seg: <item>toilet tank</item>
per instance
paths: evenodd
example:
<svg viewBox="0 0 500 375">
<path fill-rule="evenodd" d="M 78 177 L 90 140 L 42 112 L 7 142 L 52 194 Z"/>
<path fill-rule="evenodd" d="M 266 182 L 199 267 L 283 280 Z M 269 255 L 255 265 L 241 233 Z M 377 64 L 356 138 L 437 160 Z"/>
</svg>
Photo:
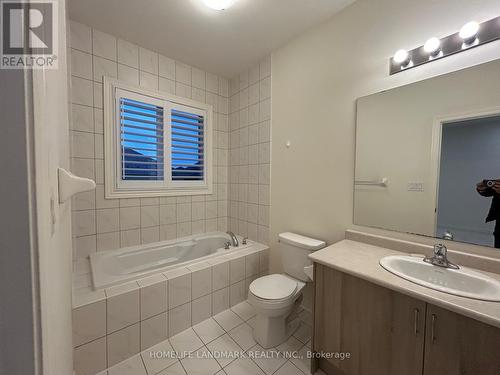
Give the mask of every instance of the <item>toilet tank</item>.
<svg viewBox="0 0 500 375">
<path fill-rule="evenodd" d="M 285 273 L 297 279 L 304 281 L 310 281 L 304 271 L 304 267 L 311 265 L 312 261 L 308 257 L 308 255 L 317 250 L 324 248 L 326 245 L 324 241 L 314 239 L 290 232 L 288 232 L 279 234 L 279 239 L 282 263 L 284 268 Z"/>
</svg>

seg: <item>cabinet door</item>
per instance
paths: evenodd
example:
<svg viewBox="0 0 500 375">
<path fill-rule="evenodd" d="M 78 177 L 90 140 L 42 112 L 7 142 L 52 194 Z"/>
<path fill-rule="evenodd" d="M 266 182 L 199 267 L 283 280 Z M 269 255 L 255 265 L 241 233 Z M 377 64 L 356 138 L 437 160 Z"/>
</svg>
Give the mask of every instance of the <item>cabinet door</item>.
<svg viewBox="0 0 500 375">
<path fill-rule="evenodd" d="M 477 321 L 428 304 L 424 367 L 424 375 L 500 375 L 500 329 L 485 324 Z"/>
<path fill-rule="evenodd" d="M 331 360 L 320 362 L 320 366 L 330 374 L 355 375 L 421 375 L 425 327 L 425 303 L 357 278 L 323 266 L 317 266 L 317 272 L 315 302 L 315 325 L 314 346 L 315 352 L 351 352 L 351 360 Z"/>
<path fill-rule="evenodd" d="M 341 345 L 340 341 L 341 335 L 341 298 L 342 274 L 331 269 L 316 263 L 314 273 L 314 280 L 315 284 L 314 295 L 313 351 L 329 353 L 340 352 Z M 323 366 L 337 364 L 336 360 L 330 360 L 326 363 L 320 363 L 321 367 L 330 374 L 343 374 L 339 371 L 331 372 Z M 315 372 L 317 363 L 313 363 L 313 373 Z"/>
</svg>

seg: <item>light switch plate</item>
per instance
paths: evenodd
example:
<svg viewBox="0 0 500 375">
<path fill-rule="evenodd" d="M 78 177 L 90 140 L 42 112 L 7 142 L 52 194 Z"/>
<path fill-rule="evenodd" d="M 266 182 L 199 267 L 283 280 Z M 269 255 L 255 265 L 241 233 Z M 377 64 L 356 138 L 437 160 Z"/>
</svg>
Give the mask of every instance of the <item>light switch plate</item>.
<svg viewBox="0 0 500 375">
<path fill-rule="evenodd" d="M 413 192 L 423 192 L 424 190 L 424 183 L 422 182 L 408 182 L 408 191 Z"/>
</svg>

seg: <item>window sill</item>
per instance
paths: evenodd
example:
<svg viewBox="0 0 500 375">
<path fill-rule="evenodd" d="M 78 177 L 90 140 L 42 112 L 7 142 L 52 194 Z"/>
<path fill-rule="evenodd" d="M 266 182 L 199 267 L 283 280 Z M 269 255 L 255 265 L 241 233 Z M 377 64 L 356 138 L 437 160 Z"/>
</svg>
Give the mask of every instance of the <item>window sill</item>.
<svg viewBox="0 0 500 375">
<path fill-rule="evenodd" d="M 131 198 L 164 197 L 177 196 L 206 195 L 210 195 L 213 194 L 213 188 L 211 187 L 202 188 L 196 187 L 198 188 L 181 188 L 171 189 L 141 190 L 135 189 L 131 190 L 123 189 L 111 189 L 105 188 L 105 198 L 108 199 Z"/>
</svg>

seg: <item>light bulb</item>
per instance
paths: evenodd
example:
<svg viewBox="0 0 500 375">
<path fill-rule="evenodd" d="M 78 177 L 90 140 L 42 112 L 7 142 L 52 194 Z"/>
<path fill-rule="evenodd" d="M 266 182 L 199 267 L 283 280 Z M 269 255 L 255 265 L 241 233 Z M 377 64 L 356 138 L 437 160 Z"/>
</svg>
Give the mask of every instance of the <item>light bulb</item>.
<svg viewBox="0 0 500 375">
<path fill-rule="evenodd" d="M 435 37 L 431 37 L 433 38 L 428 39 L 424 45 L 424 49 L 427 53 L 433 57 L 437 56 L 440 53 L 441 49 L 441 41 L 437 38 Z"/>
<path fill-rule="evenodd" d="M 403 66 L 407 66 L 410 62 L 410 58 L 409 54 L 406 50 L 402 49 L 400 49 L 395 53 L 393 58 L 396 63 L 401 65 Z"/>
<path fill-rule="evenodd" d="M 464 25 L 461 29 L 459 33 L 460 38 L 462 38 L 465 44 L 469 44 L 473 43 L 476 39 L 479 31 L 480 26 L 479 23 L 475 22 L 476 21 L 471 21 Z"/>
<path fill-rule="evenodd" d="M 216 10 L 224 10 L 232 6 L 235 0 L 202 0 L 205 5 L 210 8 Z"/>
</svg>

